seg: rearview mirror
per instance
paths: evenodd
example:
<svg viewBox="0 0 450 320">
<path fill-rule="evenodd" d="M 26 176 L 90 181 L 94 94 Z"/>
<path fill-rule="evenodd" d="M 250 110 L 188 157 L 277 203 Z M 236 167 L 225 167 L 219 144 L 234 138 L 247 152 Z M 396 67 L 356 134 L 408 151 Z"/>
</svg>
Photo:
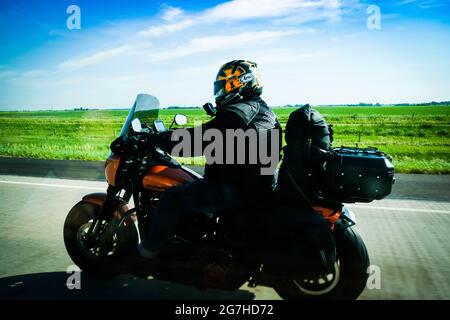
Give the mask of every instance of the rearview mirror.
<svg viewBox="0 0 450 320">
<path fill-rule="evenodd" d="M 137 118 L 135 118 L 131 123 L 133 131 L 136 132 L 141 132 L 142 130 L 142 126 L 140 120 Z"/>
<path fill-rule="evenodd" d="M 178 115 L 175 115 L 174 121 L 177 125 L 181 126 L 186 124 L 187 122 L 187 118 L 186 116 L 181 114 L 176 114 Z"/>
</svg>

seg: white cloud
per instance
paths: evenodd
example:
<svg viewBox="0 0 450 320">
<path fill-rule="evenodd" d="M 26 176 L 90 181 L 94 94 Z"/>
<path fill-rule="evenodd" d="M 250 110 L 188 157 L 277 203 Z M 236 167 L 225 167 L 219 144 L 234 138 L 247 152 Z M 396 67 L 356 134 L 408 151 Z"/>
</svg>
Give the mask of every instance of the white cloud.
<svg viewBox="0 0 450 320">
<path fill-rule="evenodd" d="M 161 52 L 156 52 L 149 55 L 149 61 L 155 61 L 168 60 L 198 53 L 216 51 L 222 51 L 242 46 L 243 44 L 247 45 L 251 43 L 263 43 L 266 41 L 299 33 L 296 31 L 257 31 L 255 32 L 248 32 L 227 36 L 215 36 L 201 37 L 192 39 L 186 44 L 173 49 Z"/>
<path fill-rule="evenodd" d="M 45 70 L 39 69 L 31 69 L 33 70 L 29 70 L 22 73 L 22 76 L 27 78 L 31 78 L 38 77 L 46 73 Z"/>
<path fill-rule="evenodd" d="M 181 8 L 168 6 L 163 11 L 161 18 L 165 21 L 171 22 L 176 20 L 183 16 L 184 11 Z"/>
<path fill-rule="evenodd" d="M 165 23 L 158 25 L 154 25 L 147 29 L 139 32 L 138 35 L 147 37 L 158 36 L 183 30 L 196 25 L 205 24 L 210 24 L 223 25 L 230 22 L 244 21 L 249 20 L 278 18 L 277 23 L 302 23 L 310 21 L 327 20 L 335 21 L 340 19 L 340 17 L 343 13 L 342 9 L 344 6 L 340 0 L 232 0 L 215 6 L 195 14 L 188 15 L 180 8 L 169 7 L 163 11 L 161 18 Z M 346 7 L 358 5 L 358 0 L 352 0 L 347 2 Z"/>
<path fill-rule="evenodd" d="M 435 0 L 424 0 L 426 1 L 422 1 L 418 4 L 421 9 L 427 9 L 439 7 L 443 6 L 444 4 L 443 2 Z"/>
<path fill-rule="evenodd" d="M 223 22 L 230 21 L 236 21 L 260 18 L 280 17 L 300 14 L 306 10 L 317 9 L 338 9 L 340 5 L 340 0 L 323 0 L 319 1 L 303 0 L 234 0 L 218 5 L 215 7 L 206 11 L 202 16 L 203 19 L 210 21 L 218 21 Z"/>
<path fill-rule="evenodd" d="M 170 23 L 158 26 L 153 26 L 145 30 L 140 31 L 137 35 L 145 37 L 152 36 L 159 36 L 168 33 L 177 32 L 175 31 L 180 31 L 194 25 L 194 20 L 190 19 L 185 19 L 181 21 L 180 22 Z"/>
<path fill-rule="evenodd" d="M 395 3 L 398 5 L 404 5 L 416 2 L 418 0 L 404 0 L 399 2 Z"/>
<path fill-rule="evenodd" d="M 282 64 L 298 64 L 300 61 L 321 60 L 334 57 L 335 55 L 331 53 L 324 51 L 303 52 L 303 51 L 284 48 L 277 48 L 275 49 L 271 49 L 268 51 L 254 53 L 252 59 L 258 62 L 260 66 L 270 67 L 274 67 L 278 68 Z"/>
<path fill-rule="evenodd" d="M 59 64 L 59 69 L 69 69 L 74 70 L 82 68 L 88 66 L 92 65 L 96 65 L 103 62 L 108 60 L 125 54 L 129 54 L 139 52 L 139 50 L 144 48 L 148 48 L 151 44 L 147 42 L 143 43 L 131 44 L 126 44 L 113 48 L 105 50 L 99 51 L 90 55 L 71 59 L 65 61 Z"/>
<path fill-rule="evenodd" d="M 129 51 L 131 49 L 130 45 L 123 45 L 118 47 L 102 51 L 97 52 L 91 55 L 83 57 L 70 59 L 63 62 L 59 64 L 59 67 L 65 69 L 77 69 L 91 65 L 94 65 Z"/>
<path fill-rule="evenodd" d="M 426 9 L 439 7 L 443 5 L 445 1 L 433 0 L 405 0 L 395 3 L 400 6 L 412 4 L 417 4 L 418 7 L 422 9 Z"/>
</svg>

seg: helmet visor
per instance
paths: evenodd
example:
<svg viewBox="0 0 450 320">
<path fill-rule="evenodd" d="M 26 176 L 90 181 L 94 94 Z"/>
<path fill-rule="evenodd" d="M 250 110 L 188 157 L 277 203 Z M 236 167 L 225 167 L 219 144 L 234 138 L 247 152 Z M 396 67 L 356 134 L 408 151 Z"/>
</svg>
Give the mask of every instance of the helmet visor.
<svg viewBox="0 0 450 320">
<path fill-rule="evenodd" d="M 217 99 L 222 96 L 223 96 L 225 92 L 224 90 L 225 84 L 225 80 L 214 81 L 214 98 Z"/>
</svg>

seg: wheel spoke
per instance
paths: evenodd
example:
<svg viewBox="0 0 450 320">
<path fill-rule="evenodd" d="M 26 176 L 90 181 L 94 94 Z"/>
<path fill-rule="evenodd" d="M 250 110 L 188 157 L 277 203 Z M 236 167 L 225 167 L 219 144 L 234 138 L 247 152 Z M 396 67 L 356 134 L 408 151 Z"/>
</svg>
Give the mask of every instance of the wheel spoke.
<svg viewBox="0 0 450 320">
<path fill-rule="evenodd" d="M 340 269 L 339 260 L 334 264 L 333 273 L 328 274 L 319 276 L 315 278 L 308 278 L 299 280 L 299 281 L 295 280 L 293 281 L 296 287 L 301 291 L 307 294 L 312 295 L 322 295 L 327 293 L 331 291 L 338 283 L 340 279 Z"/>
</svg>

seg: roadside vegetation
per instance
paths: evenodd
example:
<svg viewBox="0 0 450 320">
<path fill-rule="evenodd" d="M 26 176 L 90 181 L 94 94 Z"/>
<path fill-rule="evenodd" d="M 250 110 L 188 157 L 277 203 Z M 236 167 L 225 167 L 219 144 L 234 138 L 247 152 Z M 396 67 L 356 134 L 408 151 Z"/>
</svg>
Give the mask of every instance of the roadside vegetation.
<svg viewBox="0 0 450 320">
<path fill-rule="evenodd" d="M 446 174 L 450 173 L 450 119 L 449 114 L 450 106 L 401 106 L 355 107 L 316 107 L 334 127 L 335 133 L 334 146 L 373 146 L 393 156 L 396 172 Z M 119 133 L 128 112 L 127 110 L 79 110 L 73 111 L 4 112 L 0 112 L 0 156 L 53 159 L 103 160 L 108 152 L 109 144 Z M 161 110 L 160 117 L 169 126 L 175 113 L 182 113 L 188 116 L 190 126 L 209 119 L 202 109 L 175 109 L 173 110 Z M 283 126 L 294 108 L 274 108 Z M 203 158 L 183 159 L 183 163 L 203 164 Z"/>
</svg>

